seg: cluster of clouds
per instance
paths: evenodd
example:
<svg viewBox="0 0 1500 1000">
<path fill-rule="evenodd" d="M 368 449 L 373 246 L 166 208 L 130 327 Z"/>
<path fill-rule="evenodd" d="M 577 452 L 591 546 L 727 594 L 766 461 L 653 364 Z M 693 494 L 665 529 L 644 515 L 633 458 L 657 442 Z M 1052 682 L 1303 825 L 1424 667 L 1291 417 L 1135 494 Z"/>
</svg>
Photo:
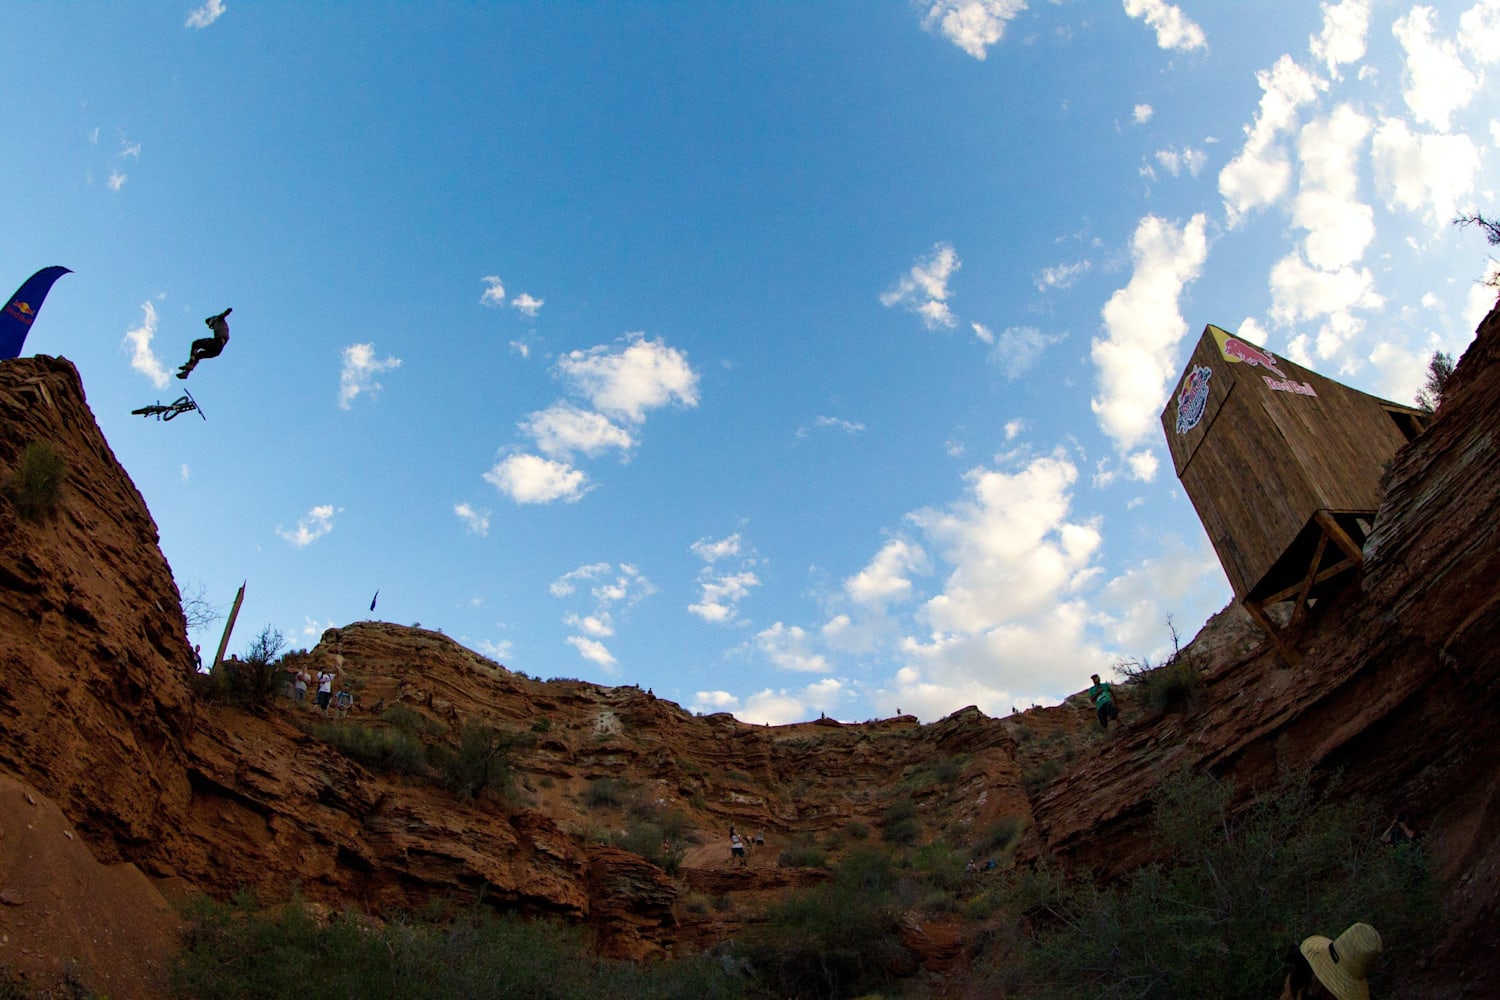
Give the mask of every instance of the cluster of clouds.
<svg viewBox="0 0 1500 1000">
<path fill-rule="evenodd" d="M 1364 337 L 1368 317 L 1389 303 L 1367 258 L 1376 243 L 1377 209 L 1408 219 L 1435 237 L 1479 190 L 1481 141 L 1455 125 L 1484 88 L 1486 70 L 1500 58 L 1500 0 L 1481 0 L 1445 24 L 1433 8 L 1416 5 L 1388 24 L 1402 54 L 1399 107 L 1378 97 L 1379 74 L 1362 65 L 1373 20 L 1370 0 L 1323 2 L 1321 29 L 1308 39 L 1306 59 L 1284 55 L 1257 74 L 1261 102 L 1217 176 L 1217 202 L 1177 219 L 1150 212 L 1139 219 L 1129 240 L 1129 275 L 1105 301 L 1090 352 L 1096 380 L 1091 406 L 1099 427 L 1118 450 L 1118 464 L 1101 462 L 1091 482 L 1100 487 L 1121 476 L 1148 482 L 1159 473 L 1159 419 L 1189 328 L 1180 303 L 1208 265 L 1212 248 L 1269 211 L 1283 214 L 1292 243 L 1266 270 L 1270 308 L 1263 321 L 1248 316 L 1240 330 L 1262 342 L 1289 337 L 1288 355 L 1303 364 L 1384 365 L 1420 379 L 1422 350 Z M 864 702 L 885 713 L 900 708 L 930 717 L 970 702 L 995 715 L 1056 687 L 1059 667 L 1081 677 L 1161 641 L 1161 610 L 1225 591 L 1216 558 L 1201 540 L 1166 537 L 1152 557 L 1111 577 L 1104 568 L 1102 522 L 1073 512 L 1082 450 L 1033 453 L 1024 446 L 968 470 L 961 499 L 911 512 L 870 561 L 824 595 L 821 626 L 774 621 L 741 648 L 772 667 L 780 681 L 743 695 L 721 689 L 696 692 L 695 709 L 732 712 L 750 721 L 786 722 Z M 963 262 L 953 245 L 939 242 L 880 294 L 883 305 L 911 312 L 932 332 L 959 328 L 953 288 Z M 981 60 L 1027 5 L 1021 0 L 942 0 L 927 6 L 923 24 Z M 1155 0 L 1124 0 L 1124 11 L 1152 28 L 1163 50 L 1207 52 L 1207 37 L 1178 7 Z M 1193 179 L 1209 172 L 1211 147 L 1177 143 L 1156 152 L 1154 169 Z M 998 335 L 976 321 L 975 338 L 1024 360 L 1052 342 L 1045 333 L 1021 325 Z M 1035 279 L 1039 291 L 1067 288 L 1090 268 L 1083 261 L 1043 270 Z M 1464 316 L 1470 329 L 1493 301 L 1493 288 L 1475 288 Z M 1150 104 L 1132 110 L 1138 126 L 1156 117 Z M 1500 145 L 1500 122 L 1489 120 L 1490 139 Z M 842 666 L 861 662 L 876 669 L 862 674 Z"/>
<path fill-rule="evenodd" d="M 697 406 L 699 377 L 683 351 L 633 332 L 615 343 L 569 352 L 556 359 L 552 370 L 571 398 L 559 399 L 547 408 L 530 413 L 516 425 L 530 446 L 514 446 L 507 450 L 484 476 L 501 494 L 522 505 L 578 501 L 594 487 L 587 473 L 575 464 L 581 458 L 595 458 L 612 453 L 627 461 L 637 446 L 639 432 L 650 412 L 669 405 Z"/>
<path fill-rule="evenodd" d="M 923 28 L 939 33 L 976 60 L 986 60 L 990 48 L 1002 40 L 1010 23 L 1029 8 L 1027 0 L 931 0 L 923 16 Z M 1207 49 L 1207 40 L 1203 30 L 1175 5 L 1161 0 L 1123 0 L 1123 11 L 1129 18 L 1142 21 L 1155 32 L 1158 46 L 1165 50 L 1190 51 Z"/>
<path fill-rule="evenodd" d="M 574 607 L 564 615 L 563 622 L 571 632 L 566 641 L 582 658 L 608 673 L 616 673 L 618 661 L 605 642 L 616 634 L 616 619 L 655 593 L 657 588 L 633 564 L 600 562 L 581 566 L 550 583 L 549 592 L 553 597 L 570 602 Z"/>
<path fill-rule="evenodd" d="M 927 330 L 936 331 L 956 328 L 960 321 L 950 305 L 950 281 L 963 264 L 951 243 L 938 242 L 927 255 L 919 258 L 878 297 L 886 308 L 899 308 L 918 316 Z M 971 321 L 969 327 L 976 340 L 987 347 L 989 361 L 1003 372 L 1008 381 L 1018 378 L 1036 365 L 1047 348 L 1063 339 L 1063 334 L 1049 334 L 1033 326 L 1013 326 L 997 334 L 983 322 Z M 1044 271 L 1038 279 L 1038 289 L 1065 288 L 1091 266 L 1086 260 Z"/>
</svg>

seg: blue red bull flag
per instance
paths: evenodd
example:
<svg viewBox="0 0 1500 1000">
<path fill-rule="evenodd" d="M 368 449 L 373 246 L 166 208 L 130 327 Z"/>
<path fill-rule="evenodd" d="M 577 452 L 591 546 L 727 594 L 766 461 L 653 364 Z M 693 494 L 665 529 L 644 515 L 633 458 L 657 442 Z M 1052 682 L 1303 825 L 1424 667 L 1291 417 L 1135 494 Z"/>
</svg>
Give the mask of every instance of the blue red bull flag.
<svg viewBox="0 0 1500 1000">
<path fill-rule="evenodd" d="M 58 265 L 38 270 L 17 291 L 0 312 L 0 361 L 18 357 L 37 314 L 54 282 L 64 274 L 71 273 L 70 269 Z"/>
</svg>

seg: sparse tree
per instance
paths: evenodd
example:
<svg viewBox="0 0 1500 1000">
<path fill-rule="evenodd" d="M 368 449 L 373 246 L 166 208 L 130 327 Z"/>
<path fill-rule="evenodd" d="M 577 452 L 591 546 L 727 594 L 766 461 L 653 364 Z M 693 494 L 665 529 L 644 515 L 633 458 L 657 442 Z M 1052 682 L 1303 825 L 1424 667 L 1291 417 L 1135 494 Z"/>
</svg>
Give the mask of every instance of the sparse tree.
<svg viewBox="0 0 1500 1000">
<path fill-rule="evenodd" d="M 1416 395 L 1416 402 L 1422 409 L 1433 413 L 1441 404 L 1443 395 L 1454 369 L 1454 360 L 1451 354 L 1436 350 L 1430 359 L 1424 386 Z"/>
<path fill-rule="evenodd" d="M 206 586 L 200 583 L 181 591 L 181 604 L 188 630 L 192 632 L 208 628 L 215 624 L 222 616 L 208 600 Z"/>
<path fill-rule="evenodd" d="M 1476 225 L 1480 227 L 1490 245 L 1500 245 L 1500 220 L 1494 219 L 1488 219 L 1478 212 L 1474 212 L 1466 215 L 1460 214 L 1452 221 L 1461 228 L 1465 228 L 1471 225 Z"/>
</svg>

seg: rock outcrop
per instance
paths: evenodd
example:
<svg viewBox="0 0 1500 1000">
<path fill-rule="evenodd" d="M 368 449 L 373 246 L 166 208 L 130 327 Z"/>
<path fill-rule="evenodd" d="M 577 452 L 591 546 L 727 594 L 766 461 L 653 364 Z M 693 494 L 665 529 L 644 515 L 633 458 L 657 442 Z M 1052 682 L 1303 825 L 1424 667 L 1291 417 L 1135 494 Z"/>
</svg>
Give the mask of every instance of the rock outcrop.
<svg viewBox="0 0 1500 1000">
<path fill-rule="evenodd" d="M 453 749 L 471 721 L 511 734 L 511 796 L 455 797 L 431 766 L 404 773 L 372 769 L 335 750 L 310 710 L 283 699 L 255 713 L 203 701 L 178 596 L 149 512 L 92 421 L 76 371 L 65 360 L 42 357 L 0 363 L 0 481 L 30 440 L 46 440 L 67 457 L 71 474 L 58 512 L 33 523 L 0 500 L 0 774 L 64 817 L 98 866 L 134 865 L 170 895 L 201 891 L 223 898 L 249 887 L 270 902 L 296 891 L 311 902 L 386 912 L 417 910 L 430 900 L 487 900 L 498 907 L 559 916 L 592 928 L 604 953 L 638 959 L 709 946 L 738 934 L 778 895 L 827 877 L 821 868 L 797 866 L 803 848 L 872 835 L 901 807 L 922 839 L 940 835 L 1021 859 L 1046 856 L 1116 874 L 1155 857 L 1150 812 L 1156 787 L 1183 766 L 1207 769 L 1246 790 L 1269 785 L 1285 767 L 1344 774 L 1340 787 L 1415 816 L 1440 867 L 1451 926 L 1423 972 L 1424 996 L 1500 990 L 1493 944 L 1500 891 L 1494 860 L 1500 817 L 1497 733 L 1485 714 L 1500 692 L 1497 672 L 1500 476 L 1493 442 L 1500 427 L 1500 314 L 1492 314 L 1461 364 L 1433 426 L 1393 461 L 1361 580 L 1317 606 L 1302 640 L 1303 664 L 1288 669 L 1238 608 L 1216 615 L 1188 648 L 1205 669 L 1193 710 L 1150 718 L 1124 689 L 1125 730 L 1101 735 L 1083 698 L 997 720 L 969 708 L 927 726 L 908 716 L 849 725 L 827 720 L 770 728 L 743 724 L 726 715 L 696 716 L 641 689 L 531 679 L 467 650 L 437 632 L 365 621 L 329 631 L 310 657 L 340 656 L 357 705 L 335 726 L 406 730 Z M 63 973 L 25 926 L 0 904 L 0 961 L 40 977 Z M 953 917 L 910 928 L 905 936 L 930 970 L 962 965 L 964 926 Z M 616 845 L 642 829 L 670 829 L 680 866 L 673 875 Z M 729 827 L 765 838 L 743 869 L 729 863 Z M 141 996 L 129 977 L 116 971 L 110 995 Z M 10 858 L 8 817 L 0 816 L 0 859 Z M 0 865 L 0 903 L 18 871 Z"/>
</svg>

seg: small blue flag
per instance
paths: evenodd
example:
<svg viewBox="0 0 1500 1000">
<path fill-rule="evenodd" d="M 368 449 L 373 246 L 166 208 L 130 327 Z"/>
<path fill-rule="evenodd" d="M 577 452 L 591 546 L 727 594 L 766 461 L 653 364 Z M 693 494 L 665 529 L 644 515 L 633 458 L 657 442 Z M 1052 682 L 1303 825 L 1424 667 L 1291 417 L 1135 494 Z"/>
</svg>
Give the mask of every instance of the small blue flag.
<svg viewBox="0 0 1500 1000">
<path fill-rule="evenodd" d="M 26 337 L 53 283 L 64 274 L 71 273 L 70 269 L 58 265 L 39 270 L 22 285 L 0 312 L 0 360 L 15 358 L 19 356 Z"/>
</svg>

